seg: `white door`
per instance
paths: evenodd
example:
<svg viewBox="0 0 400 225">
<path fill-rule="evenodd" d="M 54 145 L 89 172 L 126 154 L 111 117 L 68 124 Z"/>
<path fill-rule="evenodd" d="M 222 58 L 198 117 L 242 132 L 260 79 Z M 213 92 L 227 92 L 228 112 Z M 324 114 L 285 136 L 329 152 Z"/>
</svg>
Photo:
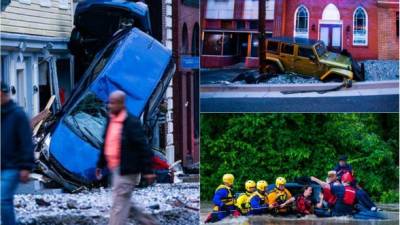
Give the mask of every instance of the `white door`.
<svg viewBox="0 0 400 225">
<path fill-rule="evenodd" d="M 320 38 L 324 43 L 327 46 L 329 46 L 329 27 L 321 27 L 320 30 L 321 28 L 320 33 Z"/>
<path fill-rule="evenodd" d="M 341 46 L 341 27 L 333 27 L 332 30 L 332 47 L 336 48 L 340 48 Z"/>
<path fill-rule="evenodd" d="M 26 110 L 27 106 L 26 96 L 26 78 L 25 69 L 17 69 L 16 78 L 16 84 L 15 88 L 16 90 L 16 94 L 15 99 L 18 105 L 22 107 Z"/>
</svg>

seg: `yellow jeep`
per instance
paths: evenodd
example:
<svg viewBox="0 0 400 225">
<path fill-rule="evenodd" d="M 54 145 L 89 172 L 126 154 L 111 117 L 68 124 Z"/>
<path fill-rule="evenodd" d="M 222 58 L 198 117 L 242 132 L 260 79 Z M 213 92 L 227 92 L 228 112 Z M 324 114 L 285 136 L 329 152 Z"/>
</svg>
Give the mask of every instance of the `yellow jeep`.
<svg viewBox="0 0 400 225">
<path fill-rule="evenodd" d="M 321 81 L 333 81 L 360 80 L 364 80 L 364 65 L 359 66 L 357 62 L 353 59 L 349 53 L 345 50 L 340 53 L 331 52 L 327 50 L 325 44 L 321 41 L 303 38 L 279 37 L 275 37 L 267 39 L 266 59 L 268 68 L 270 74 L 276 74 L 286 72 L 290 72 L 318 77 Z"/>
</svg>

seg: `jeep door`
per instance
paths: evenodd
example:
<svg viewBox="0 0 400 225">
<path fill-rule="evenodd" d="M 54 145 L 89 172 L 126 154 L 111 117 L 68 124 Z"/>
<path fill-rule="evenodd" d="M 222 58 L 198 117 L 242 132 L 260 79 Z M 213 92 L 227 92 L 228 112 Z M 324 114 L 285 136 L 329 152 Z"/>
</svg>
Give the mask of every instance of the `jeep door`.
<svg viewBox="0 0 400 225">
<path fill-rule="evenodd" d="M 293 44 L 283 43 L 281 44 L 280 59 L 286 71 L 291 72 L 293 72 L 294 66 L 294 46 Z"/>
<path fill-rule="evenodd" d="M 317 57 L 314 53 L 312 48 L 303 46 L 297 46 L 296 56 L 294 62 L 295 73 L 296 72 L 305 75 L 319 76 L 318 75 L 318 62 Z"/>
</svg>

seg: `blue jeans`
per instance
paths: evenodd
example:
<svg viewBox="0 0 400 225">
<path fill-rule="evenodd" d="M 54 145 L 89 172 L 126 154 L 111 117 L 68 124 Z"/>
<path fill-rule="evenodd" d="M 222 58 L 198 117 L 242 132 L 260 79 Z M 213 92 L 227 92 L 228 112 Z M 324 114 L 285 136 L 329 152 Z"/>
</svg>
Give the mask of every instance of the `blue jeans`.
<svg viewBox="0 0 400 225">
<path fill-rule="evenodd" d="M 15 217 L 13 201 L 13 197 L 19 182 L 19 170 L 15 170 L 7 169 L 1 171 L 1 181 L 0 185 L 1 197 L 1 217 L 2 225 L 14 225 L 16 224 Z"/>
</svg>

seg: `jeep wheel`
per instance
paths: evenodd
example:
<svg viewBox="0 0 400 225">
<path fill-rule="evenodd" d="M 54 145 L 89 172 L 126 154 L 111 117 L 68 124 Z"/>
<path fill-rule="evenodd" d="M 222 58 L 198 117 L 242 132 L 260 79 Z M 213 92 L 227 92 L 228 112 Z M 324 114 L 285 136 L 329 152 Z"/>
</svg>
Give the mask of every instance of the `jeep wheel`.
<svg viewBox="0 0 400 225">
<path fill-rule="evenodd" d="M 334 76 L 330 76 L 323 80 L 323 82 L 343 82 L 344 80 L 345 79 L 341 76 L 337 75 L 332 75 Z"/>
<path fill-rule="evenodd" d="M 276 64 L 272 62 L 267 62 L 267 72 L 269 75 L 276 76 L 280 71 L 280 70 Z"/>
</svg>

